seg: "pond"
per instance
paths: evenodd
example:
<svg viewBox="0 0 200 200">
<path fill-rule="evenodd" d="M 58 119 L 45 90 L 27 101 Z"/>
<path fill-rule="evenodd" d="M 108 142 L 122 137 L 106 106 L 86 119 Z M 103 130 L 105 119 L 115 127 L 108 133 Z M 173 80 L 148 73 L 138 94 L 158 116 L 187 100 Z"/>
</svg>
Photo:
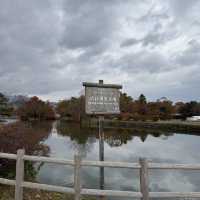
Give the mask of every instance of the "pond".
<svg viewBox="0 0 200 200">
<path fill-rule="evenodd" d="M 42 133 L 42 137 L 38 137 L 38 143 L 41 148 L 34 150 L 34 154 L 43 155 L 45 151 L 45 156 L 61 158 L 73 159 L 75 153 L 79 152 L 82 156 L 84 160 L 99 160 L 100 154 L 104 156 L 104 161 L 113 161 L 138 162 L 139 157 L 144 157 L 158 163 L 189 163 L 191 164 L 200 163 L 200 137 L 197 135 L 178 133 L 146 130 L 108 129 L 104 129 L 104 138 L 98 133 L 98 129 L 91 129 L 81 128 L 79 124 L 74 124 L 66 122 L 57 121 L 50 124 L 46 124 L 47 128 L 40 124 L 33 124 L 29 125 L 34 131 L 35 135 Z M 200 191 L 200 171 L 162 170 L 150 170 L 150 190 L 155 192 L 160 191 L 189 192 L 195 192 Z M 72 187 L 73 185 L 73 168 L 69 166 L 41 163 L 35 163 L 34 166 L 36 173 L 35 177 L 37 182 Z M 139 170 L 104 168 L 104 189 L 108 189 L 130 191 L 139 191 Z M 102 178 L 98 167 L 82 167 L 82 186 L 85 188 L 102 188 L 101 182 Z M 22 136 L 28 138 L 26 144 L 30 139 L 30 144 L 33 136 L 28 135 Z M 104 149 L 100 148 L 100 137 L 103 138 L 103 143 Z M 119 199 L 129 200 L 129 198 L 105 198 L 110 200 Z M 32 153 L 28 151 L 29 155 Z"/>
</svg>

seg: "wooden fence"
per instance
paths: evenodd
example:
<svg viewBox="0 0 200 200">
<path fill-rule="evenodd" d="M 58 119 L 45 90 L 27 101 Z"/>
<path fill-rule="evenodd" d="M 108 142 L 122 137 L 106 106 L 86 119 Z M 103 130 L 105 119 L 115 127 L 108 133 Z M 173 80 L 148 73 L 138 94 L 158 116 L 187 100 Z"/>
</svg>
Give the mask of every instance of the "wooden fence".
<svg viewBox="0 0 200 200">
<path fill-rule="evenodd" d="M 23 188 L 39 189 L 49 191 L 57 192 L 74 194 L 74 200 L 80 200 L 82 195 L 105 196 L 125 197 L 136 198 L 144 200 L 149 200 L 149 198 L 196 198 L 200 198 L 200 192 L 150 192 L 149 189 L 149 174 L 148 176 L 149 169 L 155 170 L 156 169 L 179 170 L 200 170 L 200 164 L 194 164 L 196 165 L 188 164 L 163 164 L 153 163 L 144 158 L 139 159 L 138 163 L 117 162 L 97 161 L 91 161 L 81 160 L 81 156 L 77 155 L 74 156 L 74 160 L 69 160 L 61 159 L 46 157 L 42 157 L 25 155 L 24 150 L 21 149 L 17 151 L 17 154 L 0 153 L 0 158 L 12 159 L 16 160 L 16 180 L 12 180 L 0 178 L 0 184 L 15 186 L 15 200 L 23 200 Z M 81 185 L 80 175 L 81 173 L 81 166 L 105 167 L 118 168 L 123 168 L 136 169 L 140 170 L 140 192 L 125 191 L 109 190 L 87 189 L 82 188 Z M 51 163 L 74 166 L 74 188 L 35 183 L 29 182 L 24 181 L 24 160 L 33 161 Z"/>
</svg>

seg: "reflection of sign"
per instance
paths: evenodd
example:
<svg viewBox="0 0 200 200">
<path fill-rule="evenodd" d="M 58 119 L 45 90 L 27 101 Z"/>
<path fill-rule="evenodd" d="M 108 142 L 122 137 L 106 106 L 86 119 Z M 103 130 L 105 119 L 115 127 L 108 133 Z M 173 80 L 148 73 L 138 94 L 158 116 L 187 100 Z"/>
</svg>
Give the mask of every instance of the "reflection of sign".
<svg viewBox="0 0 200 200">
<path fill-rule="evenodd" d="M 86 88 L 85 87 L 86 105 L 86 113 L 89 114 L 118 114 L 120 113 L 119 102 L 120 94 L 119 89 L 121 89 L 121 86 L 119 85 L 103 84 L 102 82 L 98 84 L 88 83 L 83 83 L 83 84 Z"/>
</svg>

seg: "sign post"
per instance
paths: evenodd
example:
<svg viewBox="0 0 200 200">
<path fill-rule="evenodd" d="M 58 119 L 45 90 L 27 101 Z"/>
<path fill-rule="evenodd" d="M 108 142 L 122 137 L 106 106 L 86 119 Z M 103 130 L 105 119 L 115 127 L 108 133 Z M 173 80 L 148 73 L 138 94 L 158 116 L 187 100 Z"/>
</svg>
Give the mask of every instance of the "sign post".
<svg viewBox="0 0 200 200">
<path fill-rule="evenodd" d="M 99 131 L 99 159 L 100 161 L 104 161 L 104 130 L 103 132 L 104 116 L 107 115 L 113 115 L 120 114 L 120 89 L 122 89 L 122 85 L 107 84 L 103 84 L 103 80 L 99 80 L 99 83 L 89 83 L 85 82 L 84 81 L 83 86 L 85 86 L 85 106 L 86 114 L 91 115 L 97 115 L 98 117 Z M 100 189 L 104 190 L 104 167 L 100 167 Z"/>
<path fill-rule="evenodd" d="M 104 161 L 104 135 L 103 126 L 104 116 L 99 116 L 99 161 Z M 100 181 L 99 185 L 101 190 L 105 189 L 104 188 L 104 167 L 100 167 Z"/>
</svg>

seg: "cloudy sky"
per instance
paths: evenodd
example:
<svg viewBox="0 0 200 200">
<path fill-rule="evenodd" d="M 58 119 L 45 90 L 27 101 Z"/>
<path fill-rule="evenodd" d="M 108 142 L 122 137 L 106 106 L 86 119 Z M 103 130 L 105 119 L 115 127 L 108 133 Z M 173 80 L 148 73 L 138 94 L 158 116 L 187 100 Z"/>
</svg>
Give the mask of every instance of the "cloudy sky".
<svg viewBox="0 0 200 200">
<path fill-rule="evenodd" d="M 56 100 L 80 94 L 83 81 L 96 82 L 101 78 L 107 83 L 118 83 L 123 85 L 123 90 L 135 98 L 141 93 L 145 94 L 150 101 L 165 96 L 172 100 L 200 100 L 200 0 L 194 0 L 79 0 L 5 0 L 1 0 L 0 13 L 0 91 L 15 94 L 37 95 L 45 99 Z"/>
</svg>

